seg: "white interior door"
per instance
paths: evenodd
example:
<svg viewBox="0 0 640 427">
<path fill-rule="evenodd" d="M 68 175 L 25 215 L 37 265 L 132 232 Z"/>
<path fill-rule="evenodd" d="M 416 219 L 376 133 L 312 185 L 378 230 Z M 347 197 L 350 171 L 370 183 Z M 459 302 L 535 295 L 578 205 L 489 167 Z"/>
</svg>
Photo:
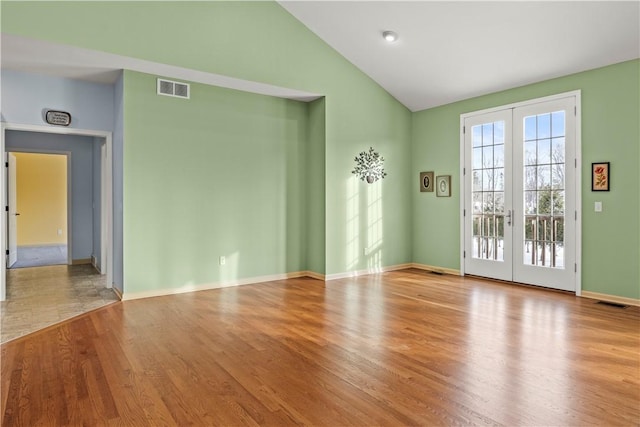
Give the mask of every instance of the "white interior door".
<svg viewBox="0 0 640 427">
<path fill-rule="evenodd" d="M 19 214 L 17 211 L 17 180 L 16 176 L 17 168 L 16 156 L 12 153 L 8 153 L 7 170 L 7 185 L 8 207 L 8 228 L 7 239 L 8 237 L 7 247 L 9 252 L 7 259 L 7 267 L 9 268 L 17 262 L 17 217 Z"/>
<path fill-rule="evenodd" d="M 576 96 L 569 96 L 548 101 L 531 103 L 488 113 L 471 114 L 464 117 L 464 262 L 464 273 L 572 291 L 576 290 L 577 195 L 576 114 Z"/>
</svg>

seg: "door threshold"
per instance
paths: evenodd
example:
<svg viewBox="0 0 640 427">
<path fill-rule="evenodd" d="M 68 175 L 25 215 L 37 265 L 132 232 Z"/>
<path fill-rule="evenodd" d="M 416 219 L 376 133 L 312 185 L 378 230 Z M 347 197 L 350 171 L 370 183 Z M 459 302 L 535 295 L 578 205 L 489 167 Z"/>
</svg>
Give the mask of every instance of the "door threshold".
<svg viewBox="0 0 640 427">
<path fill-rule="evenodd" d="M 498 283 L 510 285 L 513 285 L 530 288 L 539 288 L 537 289 L 552 291 L 571 295 L 575 295 L 575 291 L 571 291 L 553 288 L 540 285 L 530 284 L 524 283 L 493 278 L 481 276 L 470 274 L 464 274 L 464 277 L 468 277 L 477 279 L 481 279 Z"/>
</svg>

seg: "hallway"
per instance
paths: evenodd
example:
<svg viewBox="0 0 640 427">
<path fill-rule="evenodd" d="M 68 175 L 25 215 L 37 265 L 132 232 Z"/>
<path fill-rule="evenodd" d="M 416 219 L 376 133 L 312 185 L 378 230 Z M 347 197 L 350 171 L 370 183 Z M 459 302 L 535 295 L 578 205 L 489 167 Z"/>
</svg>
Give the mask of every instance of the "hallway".
<svg viewBox="0 0 640 427">
<path fill-rule="evenodd" d="M 75 266 L 57 265 L 42 267 L 12 269 L 7 271 L 7 300 L 0 303 L 1 323 L 1 343 L 11 340 L 113 302 L 118 301 L 118 297 L 112 289 L 105 288 L 106 276 L 98 274 L 91 265 L 80 265 Z"/>
</svg>

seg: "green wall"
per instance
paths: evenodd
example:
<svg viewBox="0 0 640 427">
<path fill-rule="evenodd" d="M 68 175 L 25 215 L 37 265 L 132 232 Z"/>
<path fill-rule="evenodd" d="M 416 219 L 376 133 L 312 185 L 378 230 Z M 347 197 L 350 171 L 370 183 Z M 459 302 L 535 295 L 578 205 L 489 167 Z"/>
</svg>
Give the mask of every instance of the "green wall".
<svg viewBox="0 0 640 427">
<path fill-rule="evenodd" d="M 460 114 L 575 90 L 582 90 L 582 290 L 633 298 L 640 298 L 640 228 L 638 220 L 640 216 L 640 175 L 638 166 L 640 155 L 640 61 L 635 60 L 443 106 L 415 113 L 412 125 L 412 169 L 414 189 L 413 196 L 413 262 L 460 269 L 460 224 L 459 220 L 460 190 L 459 173 L 460 139 L 459 132 Z M 451 174 L 453 178 L 453 196 L 449 199 L 437 198 L 431 193 L 418 193 L 418 173 L 427 170 L 434 170 L 439 174 Z M 591 192 L 590 171 L 591 162 L 611 161 L 611 192 Z M 594 213 L 594 201 L 603 201 L 603 213 Z"/>
<path fill-rule="evenodd" d="M 305 164 L 307 141 L 307 104 L 199 84 L 191 84 L 191 98 L 187 100 L 155 95 L 156 76 L 126 71 L 124 77 L 125 110 L 124 181 L 124 235 L 126 292 L 132 292 L 229 281 L 245 277 L 252 277 L 306 270 L 306 183 Z M 221 267 L 218 259 L 223 255 L 227 263 Z"/>
<path fill-rule="evenodd" d="M 288 182 L 300 174 L 288 162 L 286 194 L 276 196 L 275 204 L 298 191 L 298 185 L 311 187 L 297 198 L 303 204 L 300 222 L 304 242 L 300 243 L 278 223 L 264 225 L 280 230 L 276 240 L 290 247 L 302 246 L 299 263 L 288 249 L 284 260 L 256 260 L 254 265 L 238 271 L 238 278 L 280 273 L 283 269 L 307 267 L 317 272 L 331 274 L 364 269 L 373 269 L 411 261 L 410 131 L 411 113 L 378 85 L 322 41 L 275 2 L 2 2 L 2 30 L 9 33 L 103 51 L 321 94 L 325 99 L 307 107 L 306 147 L 287 145 L 298 152 L 280 153 L 289 160 L 296 159 L 308 167 L 301 183 Z M 179 213 L 157 212 L 159 200 L 179 189 L 173 184 L 165 188 L 150 183 L 165 182 L 165 170 L 157 165 L 177 164 L 190 158 L 185 152 L 175 159 L 177 142 L 190 141 L 202 149 L 204 135 L 211 139 L 231 137 L 224 130 L 209 127 L 210 116 L 199 113 L 186 103 L 172 109 L 172 117 L 180 117 L 187 121 L 159 121 L 139 110 L 162 110 L 166 102 L 151 94 L 144 79 L 129 72 L 125 89 L 124 207 L 125 235 L 124 247 L 125 291 L 151 288 L 155 280 L 165 286 L 181 286 L 185 280 L 200 282 L 216 275 L 217 252 L 228 247 L 221 243 L 212 226 L 206 226 L 198 235 L 185 233 L 183 226 L 172 221 Z M 371 186 L 353 180 L 354 156 L 372 145 L 387 159 L 388 178 Z M 153 245 L 139 242 L 137 238 L 147 238 L 153 233 L 163 233 L 151 241 L 169 243 L 176 239 L 178 247 L 187 250 L 183 243 L 191 239 L 201 240 L 194 246 L 205 253 L 188 262 L 194 254 L 170 255 L 151 254 L 146 251 Z M 178 196 L 180 203 L 200 206 L 210 195 L 209 176 L 198 170 L 187 176 L 204 178 L 188 194 Z M 143 269 L 133 266 L 139 259 L 148 267 L 157 262 L 162 266 L 156 277 L 146 280 L 141 277 Z M 236 192 L 234 197 L 243 198 L 242 207 L 251 204 L 259 211 L 261 199 L 244 192 Z M 248 185 L 248 179 L 228 167 L 224 181 L 237 180 Z M 250 127 L 254 118 L 249 115 L 244 126 L 237 120 L 235 129 Z M 243 217 L 247 213 L 228 209 L 226 214 Z M 200 107 L 225 109 L 202 102 Z M 365 256 L 364 247 L 371 247 L 373 252 Z M 254 257 L 258 250 L 243 255 Z M 150 204 L 137 201 L 139 195 Z M 206 155 L 215 156 L 217 152 L 207 151 Z"/>
<path fill-rule="evenodd" d="M 326 164 L 325 160 L 326 142 L 325 130 L 326 126 L 326 110 L 324 97 L 310 103 L 308 110 L 307 141 L 307 152 L 305 176 L 307 185 L 306 190 L 307 248 L 307 270 L 325 275 L 325 240 L 326 230 L 325 226 L 326 218 L 325 212 L 326 208 L 325 197 L 325 176 Z"/>
</svg>

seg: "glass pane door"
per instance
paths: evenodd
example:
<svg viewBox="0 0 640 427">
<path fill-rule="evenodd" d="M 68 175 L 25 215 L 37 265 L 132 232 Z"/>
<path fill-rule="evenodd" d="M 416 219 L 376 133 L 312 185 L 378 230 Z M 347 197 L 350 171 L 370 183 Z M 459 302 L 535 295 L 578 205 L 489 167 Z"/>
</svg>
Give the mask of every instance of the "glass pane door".
<svg viewBox="0 0 640 427">
<path fill-rule="evenodd" d="M 471 127 L 473 149 L 472 154 L 473 204 L 472 214 L 473 228 L 473 240 L 471 256 L 475 258 L 504 261 L 504 217 L 505 213 L 504 200 L 504 134 L 505 120 L 475 125 Z"/>
<path fill-rule="evenodd" d="M 575 98 L 570 97 L 514 109 L 514 210 L 517 214 L 514 218 L 514 247 L 518 248 L 514 256 L 514 281 L 567 290 L 575 290 L 575 264 L 576 208 L 575 181 L 576 177 L 575 152 Z"/>
<path fill-rule="evenodd" d="M 465 196 L 469 201 L 469 208 L 465 210 L 465 248 L 467 256 L 466 271 L 471 274 L 498 278 L 511 281 L 512 274 L 511 270 L 510 191 L 510 180 L 505 179 L 510 175 L 511 165 L 511 110 L 481 115 L 465 120 Z"/>
<path fill-rule="evenodd" d="M 575 96 L 544 102 L 539 102 L 495 112 L 467 116 L 464 120 L 464 263 L 464 273 L 505 280 L 569 290 L 575 290 L 576 197 L 575 192 L 576 173 L 575 160 Z"/>
<path fill-rule="evenodd" d="M 528 265 L 556 268 L 564 268 L 564 264 L 565 164 L 565 111 L 559 111 L 524 117 L 524 195 L 524 216 L 525 232 L 523 250 L 523 262 Z"/>
</svg>

